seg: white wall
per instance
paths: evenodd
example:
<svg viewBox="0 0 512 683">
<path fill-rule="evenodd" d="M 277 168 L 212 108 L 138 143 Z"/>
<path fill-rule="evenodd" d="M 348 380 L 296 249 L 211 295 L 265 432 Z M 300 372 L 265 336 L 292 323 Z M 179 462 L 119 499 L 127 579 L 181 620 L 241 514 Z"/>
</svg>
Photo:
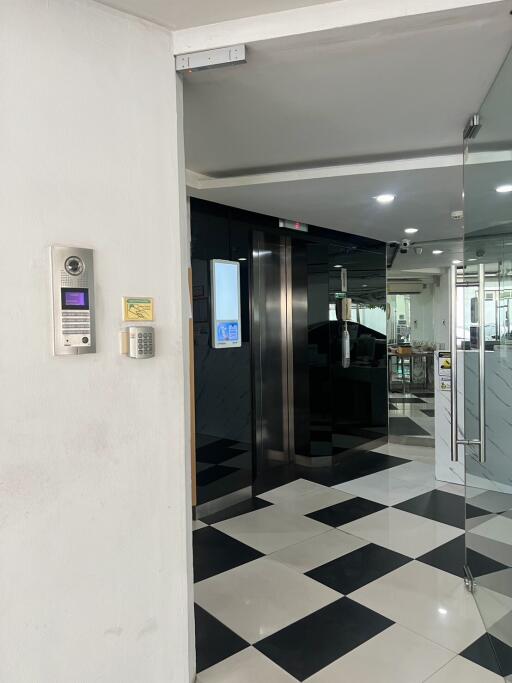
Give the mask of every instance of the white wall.
<svg viewBox="0 0 512 683">
<path fill-rule="evenodd" d="M 439 349 L 449 349 L 450 343 L 450 293 L 449 270 L 445 269 L 440 278 L 439 285 L 434 287 L 433 308 L 434 333 L 436 342 Z"/>
<path fill-rule="evenodd" d="M 415 342 L 422 341 L 434 341 L 433 312 L 433 295 L 432 286 L 428 285 L 420 294 L 412 294 L 410 297 L 410 312 L 411 318 L 410 322 L 411 330 L 411 340 Z"/>
<path fill-rule="evenodd" d="M 190 515 L 184 347 L 182 257 L 186 253 L 183 192 L 179 192 L 179 127 L 170 35 L 161 29 L 84 0 L 1 0 L 0 5 L 0 272 L 3 307 L 0 342 L 0 680 L 4 683 L 183 683 L 190 680 L 189 657 L 193 645 L 189 635 Z M 90 356 L 53 358 L 51 352 L 48 246 L 53 243 L 83 245 L 96 249 L 98 353 Z M 119 356 L 117 333 L 120 320 L 120 300 L 122 295 L 154 295 L 157 315 L 157 358 L 139 363 Z"/>
</svg>

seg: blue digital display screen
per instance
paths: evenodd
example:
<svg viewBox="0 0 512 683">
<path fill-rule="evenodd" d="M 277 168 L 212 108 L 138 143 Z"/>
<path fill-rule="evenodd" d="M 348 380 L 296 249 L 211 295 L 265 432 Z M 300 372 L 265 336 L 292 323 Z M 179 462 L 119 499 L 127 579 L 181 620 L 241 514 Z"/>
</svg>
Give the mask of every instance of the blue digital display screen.
<svg viewBox="0 0 512 683">
<path fill-rule="evenodd" d="M 216 334 L 218 342 L 237 342 L 239 339 L 239 323 L 234 321 L 235 322 L 225 322 L 217 323 L 217 327 Z"/>
<path fill-rule="evenodd" d="M 61 302 L 63 310 L 89 310 L 89 291 L 85 288 L 61 288 Z"/>
<path fill-rule="evenodd" d="M 238 262 L 218 260 L 212 260 L 211 264 L 212 288 L 212 344 L 214 348 L 225 348 L 241 346 L 240 296 L 240 267 Z"/>
</svg>

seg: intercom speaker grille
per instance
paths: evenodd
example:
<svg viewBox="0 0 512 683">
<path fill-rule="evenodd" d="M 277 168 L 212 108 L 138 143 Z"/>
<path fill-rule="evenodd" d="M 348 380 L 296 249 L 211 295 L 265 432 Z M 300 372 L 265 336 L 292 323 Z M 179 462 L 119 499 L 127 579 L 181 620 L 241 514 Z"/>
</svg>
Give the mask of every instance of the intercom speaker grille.
<svg viewBox="0 0 512 683">
<path fill-rule="evenodd" d="M 85 288 L 89 287 L 89 280 L 86 271 L 80 276 L 70 276 L 65 270 L 61 270 L 61 287 L 76 287 Z"/>
</svg>

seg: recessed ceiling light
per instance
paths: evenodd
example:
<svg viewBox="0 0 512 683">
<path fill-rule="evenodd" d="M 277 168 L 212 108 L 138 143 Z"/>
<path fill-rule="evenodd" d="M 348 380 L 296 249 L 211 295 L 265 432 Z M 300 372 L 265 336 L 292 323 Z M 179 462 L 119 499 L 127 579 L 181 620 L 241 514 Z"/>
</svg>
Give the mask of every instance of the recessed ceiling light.
<svg viewBox="0 0 512 683">
<path fill-rule="evenodd" d="M 456 259 L 454 260 L 452 260 L 452 264 L 456 265 L 461 263 L 463 261 Z"/>
<path fill-rule="evenodd" d="M 443 253 L 443 251 L 438 249 L 434 249 L 432 252 L 433 255 L 439 255 Z"/>
<path fill-rule="evenodd" d="M 497 193 L 508 193 L 512 192 L 512 184 L 503 184 L 505 185 L 501 185 L 495 188 Z"/>
<path fill-rule="evenodd" d="M 242 261 L 247 261 L 247 258 L 243 257 L 241 257 L 237 260 Z"/>
<path fill-rule="evenodd" d="M 369 286 L 367 284 L 363 284 L 362 287 L 365 288 Z"/>
<path fill-rule="evenodd" d="M 334 268 L 339 268 L 337 269 L 344 267 L 340 264 L 336 264 L 335 266 L 334 264 Z"/>
<path fill-rule="evenodd" d="M 417 228 L 409 227 L 411 228 L 407 228 L 403 231 L 407 234 L 414 234 L 418 232 L 418 228 Z"/>
<path fill-rule="evenodd" d="M 381 204 L 388 204 L 393 202 L 395 198 L 395 194 L 382 194 L 375 197 L 376 201 L 380 203 Z"/>
<path fill-rule="evenodd" d="M 470 261 L 468 262 L 473 262 L 478 260 L 475 258 L 470 258 L 466 260 Z"/>
</svg>

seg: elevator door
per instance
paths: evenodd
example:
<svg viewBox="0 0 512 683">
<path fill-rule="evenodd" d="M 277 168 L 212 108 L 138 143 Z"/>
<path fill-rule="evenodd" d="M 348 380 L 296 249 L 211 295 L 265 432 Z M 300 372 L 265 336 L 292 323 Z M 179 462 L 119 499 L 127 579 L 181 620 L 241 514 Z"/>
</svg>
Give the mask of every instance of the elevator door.
<svg viewBox="0 0 512 683">
<path fill-rule="evenodd" d="M 255 232 L 253 246 L 253 340 L 255 391 L 256 478 L 275 467 L 286 465 L 293 461 L 294 445 L 293 388 L 292 296 L 291 273 L 291 240 L 287 237 L 271 233 Z"/>
</svg>

